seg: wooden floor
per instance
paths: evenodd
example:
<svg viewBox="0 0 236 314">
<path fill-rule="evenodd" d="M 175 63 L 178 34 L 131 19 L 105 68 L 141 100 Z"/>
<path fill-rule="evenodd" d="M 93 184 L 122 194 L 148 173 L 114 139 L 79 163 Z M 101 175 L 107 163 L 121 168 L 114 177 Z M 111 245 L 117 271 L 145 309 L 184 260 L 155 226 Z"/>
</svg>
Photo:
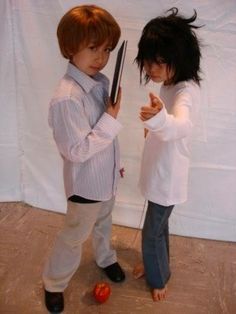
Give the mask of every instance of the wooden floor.
<svg viewBox="0 0 236 314">
<path fill-rule="evenodd" d="M 110 282 L 112 293 L 108 301 L 101 305 L 97 304 L 93 298 L 91 292 L 96 282 L 107 280 L 95 264 L 93 257 L 90 238 L 85 244 L 81 265 L 71 281 L 65 292 L 65 314 L 140 314 L 236 314 L 236 243 L 224 242 L 172 236 L 170 240 L 171 250 L 171 262 L 172 276 L 168 286 L 167 300 L 160 302 L 153 302 L 144 278 L 137 280 L 133 279 L 132 274 L 133 265 L 140 259 L 140 231 L 125 227 L 113 226 L 112 244 L 117 249 L 118 259 L 126 272 L 127 279 L 124 283 L 118 284 Z M 0 314 L 32 314 L 47 313 L 44 305 L 41 274 L 44 263 L 52 246 L 56 235 L 63 223 L 64 215 L 37 209 L 21 203 L 0 203 Z"/>
</svg>

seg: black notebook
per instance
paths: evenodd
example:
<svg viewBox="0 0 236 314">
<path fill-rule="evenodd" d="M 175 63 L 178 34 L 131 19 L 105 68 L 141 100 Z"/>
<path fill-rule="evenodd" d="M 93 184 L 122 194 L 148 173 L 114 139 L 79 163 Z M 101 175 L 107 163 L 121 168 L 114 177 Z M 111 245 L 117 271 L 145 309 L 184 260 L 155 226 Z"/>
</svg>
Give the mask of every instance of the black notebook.
<svg viewBox="0 0 236 314">
<path fill-rule="evenodd" d="M 116 103 L 117 99 L 118 92 L 121 80 L 121 79 L 123 68 L 126 52 L 127 44 L 127 40 L 124 40 L 121 45 L 117 53 L 117 56 L 115 68 L 113 78 L 110 96 L 112 104 Z"/>
</svg>

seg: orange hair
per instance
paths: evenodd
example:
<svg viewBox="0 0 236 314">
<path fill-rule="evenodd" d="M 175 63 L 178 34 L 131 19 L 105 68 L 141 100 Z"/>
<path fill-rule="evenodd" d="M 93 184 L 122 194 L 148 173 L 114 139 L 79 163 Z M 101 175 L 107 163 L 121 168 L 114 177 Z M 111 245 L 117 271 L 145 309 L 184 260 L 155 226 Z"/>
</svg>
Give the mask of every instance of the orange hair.
<svg viewBox="0 0 236 314">
<path fill-rule="evenodd" d="M 58 25 L 57 32 L 57 36 L 60 49 L 63 56 L 67 59 L 71 59 L 79 50 L 87 45 L 91 42 L 98 46 L 102 44 L 107 41 L 111 44 L 112 50 L 115 48 L 119 40 L 121 32 L 120 28 L 118 24 L 114 18 L 109 12 L 102 8 L 94 5 L 82 5 L 73 8 L 68 11 L 61 19 Z"/>
</svg>

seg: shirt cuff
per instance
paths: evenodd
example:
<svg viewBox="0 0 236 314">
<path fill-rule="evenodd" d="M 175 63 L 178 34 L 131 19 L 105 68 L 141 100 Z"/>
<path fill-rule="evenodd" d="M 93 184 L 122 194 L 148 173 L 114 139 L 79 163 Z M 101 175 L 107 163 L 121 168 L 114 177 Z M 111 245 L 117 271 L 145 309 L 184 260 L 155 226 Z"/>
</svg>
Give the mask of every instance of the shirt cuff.
<svg viewBox="0 0 236 314">
<path fill-rule="evenodd" d="M 98 127 L 104 131 L 106 133 L 112 137 L 116 137 L 120 131 L 123 127 L 120 122 L 116 119 L 112 117 L 112 116 L 105 112 L 104 112 L 97 124 L 97 128 Z"/>
<path fill-rule="evenodd" d="M 145 121 L 144 122 L 144 126 L 149 130 L 153 131 L 157 131 L 161 129 L 162 129 L 166 122 L 167 116 L 167 112 L 165 107 L 163 107 L 160 112 L 159 112 L 153 117 Z"/>
</svg>

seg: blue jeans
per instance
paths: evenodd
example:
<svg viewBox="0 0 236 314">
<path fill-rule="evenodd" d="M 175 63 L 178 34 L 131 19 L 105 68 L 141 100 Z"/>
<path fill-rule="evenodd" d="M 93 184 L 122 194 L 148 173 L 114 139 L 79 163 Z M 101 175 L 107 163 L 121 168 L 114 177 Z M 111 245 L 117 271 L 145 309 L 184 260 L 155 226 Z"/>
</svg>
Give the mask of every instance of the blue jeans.
<svg viewBox="0 0 236 314">
<path fill-rule="evenodd" d="M 169 206 L 164 206 L 148 201 L 148 206 L 145 219 L 144 224 L 142 231 L 142 248 L 143 260 L 145 271 L 146 278 L 147 282 L 151 288 L 156 289 L 160 289 L 164 288 L 166 284 L 170 277 L 169 258 L 169 231 L 168 220 L 171 213 L 175 205 Z"/>
</svg>

